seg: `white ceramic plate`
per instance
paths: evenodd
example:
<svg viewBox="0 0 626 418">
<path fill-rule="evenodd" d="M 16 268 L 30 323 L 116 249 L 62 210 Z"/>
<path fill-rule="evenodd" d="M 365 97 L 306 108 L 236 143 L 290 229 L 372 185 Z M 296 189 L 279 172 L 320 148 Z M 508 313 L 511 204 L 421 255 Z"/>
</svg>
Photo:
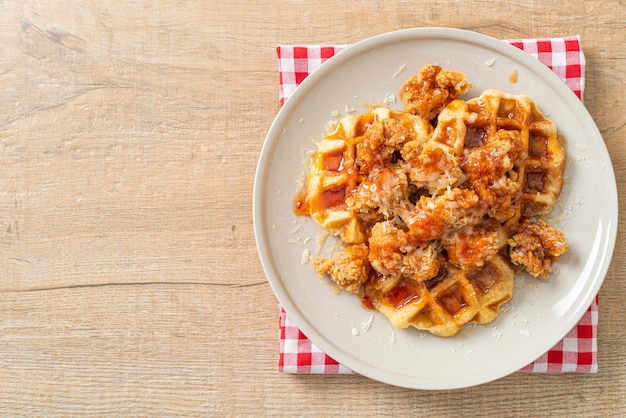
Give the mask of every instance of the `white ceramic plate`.
<svg viewBox="0 0 626 418">
<path fill-rule="evenodd" d="M 258 163 L 253 198 L 254 226 L 259 254 L 268 280 L 280 303 L 302 331 L 319 347 L 336 360 L 358 373 L 389 384 L 418 389 L 451 389 L 471 386 L 498 379 L 522 368 L 550 349 L 576 324 L 597 294 L 608 268 L 615 243 L 617 223 L 617 191 L 612 166 L 603 140 L 594 122 L 580 101 L 562 81 L 540 62 L 505 42 L 472 32 L 445 28 L 408 29 L 381 35 L 352 46 L 325 63 L 301 84 L 279 112 L 268 134 Z M 294 216 L 291 203 L 303 173 L 303 150 L 314 150 L 313 138 L 319 140 L 334 111 L 339 111 L 341 117 L 348 107 L 365 112 L 364 104 L 381 103 L 392 94 L 397 95 L 406 78 L 427 63 L 439 64 L 445 68 L 464 72 L 473 86 L 466 98 L 478 96 L 486 88 L 496 88 L 512 94 L 527 94 L 554 121 L 567 142 L 568 155 L 567 178 L 553 222 L 565 232 L 570 248 L 559 264 L 559 272 L 546 282 L 517 276 L 514 298 L 493 323 L 465 330 L 453 338 L 440 338 L 414 329 L 394 330 L 384 316 L 374 312 L 370 328 L 361 325 L 371 318 L 372 312 L 363 309 L 358 297 L 344 292 L 338 294 L 307 265 L 301 263 L 304 248 L 315 254 L 318 245 L 315 239 L 322 231 L 311 219 Z M 517 83 L 511 83 L 510 77 L 517 70 Z M 400 100 L 391 107 L 403 108 Z M 486 64 L 495 57 L 493 65 Z"/>
</svg>

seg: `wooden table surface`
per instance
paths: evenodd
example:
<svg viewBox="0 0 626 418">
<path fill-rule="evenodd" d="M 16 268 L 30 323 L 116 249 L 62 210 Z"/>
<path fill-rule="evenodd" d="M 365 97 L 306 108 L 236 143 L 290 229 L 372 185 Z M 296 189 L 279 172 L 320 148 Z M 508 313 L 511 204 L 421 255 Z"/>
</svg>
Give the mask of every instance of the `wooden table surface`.
<svg viewBox="0 0 626 418">
<path fill-rule="evenodd" d="M 544 37 L 580 34 L 587 62 L 585 103 L 606 141 L 618 180 L 621 218 L 626 209 L 626 104 L 623 89 L 626 84 L 626 6 L 621 0 L 496 2 L 481 0 L 454 2 L 348 0 L 331 2 L 277 1 L 34 1 L 0 0 L 0 415 L 70 416 L 81 415 L 205 416 L 210 415 L 290 415 L 541 416 L 620 416 L 626 413 L 626 293 L 624 283 L 626 256 L 623 228 L 619 232 L 613 261 L 600 293 L 599 370 L 597 374 L 530 375 L 517 373 L 494 382 L 460 391 L 413 391 L 381 384 L 361 376 L 296 376 L 277 373 L 278 304 L 264 276 L 255 246 L 251 207 L 254 172 L 264 137 L 278 109 L 277 43 L 352 43 L 383 32 L 419 26 L 444 26 L 469 29 L 499 38 Z"/>
</svg>

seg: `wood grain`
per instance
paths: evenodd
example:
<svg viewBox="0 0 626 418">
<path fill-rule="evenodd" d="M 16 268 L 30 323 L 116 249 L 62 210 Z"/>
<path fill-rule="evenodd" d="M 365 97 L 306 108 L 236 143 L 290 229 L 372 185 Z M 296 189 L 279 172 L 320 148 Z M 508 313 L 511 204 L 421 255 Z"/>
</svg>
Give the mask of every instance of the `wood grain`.
<svg viewBox="0 0 626 418">
<path fill-rule="evenodd" d="M 498 381 L 461 391 L 423 392 L 395 388 L 357 376 L 298 376 L 277 374 L 277 304 L 258 261 L 252 227 L 251 200 L 256 163 L 266 133 L 278 109 L 277 43 L 352 43 L 380 33 L 409 27 L 442 26 L 465 28 L 501 38 L 542 37 L 580 34 L 587 60 L 586 105 L 602 133 L 613 162 L 619 189 L 620 216 L 624 218 L 626 173 L 626 106 L 622 89 L 626 82 L 626 6 L 620 1 L 495 2 L 355 1 L 320 2 L 282 1 L 137 1 L 113 2 L 57 0 L 48 2 L 0 0 L 0 287 L 0 413 L 4 416 L 136 415 L 143 416 L 371 415 L 462 416 L 623 416 L 626 412 L 625 304 L 626 248 L 621 227 L 613 261 L 600 295 L 599 372 L 595 375 L 512 375 Z"/>
</svg>

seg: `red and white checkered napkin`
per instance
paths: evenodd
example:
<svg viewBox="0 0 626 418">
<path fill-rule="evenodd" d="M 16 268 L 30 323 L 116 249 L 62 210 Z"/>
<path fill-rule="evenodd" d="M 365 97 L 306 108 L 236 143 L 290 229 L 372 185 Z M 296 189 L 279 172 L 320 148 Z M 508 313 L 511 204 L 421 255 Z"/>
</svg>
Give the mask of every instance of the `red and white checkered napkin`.
<svg viewBox="0 0 626 418">
<path fill-rule="evenodd" d="M 549 373 L 568 372 L 582 372 L 593 373 L 597 372 L 597 346 L 598 296 L 593 302 L 577 325 L 558 343 L 551 349 L 532 363 L 521 369 L 522 372 L 545 372 Z M 280 372 L 310 374 L 352 374 L 352 370 L 336 362 L 317 347 L 300 331 L 280 306 L 279 361 L 278 368 Z M 562 38 L 536 39 L 518 39 L 506 41 L 538 59 L 558 75 L 582 101 L 584 88 L 585 61 L 578 36 Z M 280 77 L 279 96 L 281 106 L 305 78 L 325 61 L 348 46 L 346 45 L 279 45 L 277 49 Z"/>
</svg>

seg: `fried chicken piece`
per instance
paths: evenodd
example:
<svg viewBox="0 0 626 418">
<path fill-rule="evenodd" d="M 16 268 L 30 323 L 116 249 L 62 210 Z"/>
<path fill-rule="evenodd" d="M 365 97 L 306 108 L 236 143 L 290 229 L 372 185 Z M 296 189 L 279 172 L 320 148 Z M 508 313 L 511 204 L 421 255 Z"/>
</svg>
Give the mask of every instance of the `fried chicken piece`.
<svg viewBox="0 0 626 418">
<path fill-rule="evenodd" d="M 513 172 L 514 164 L 522 147 L 522 142 L 518 131 L 499 130 L 494 138 L 489 142 L 481 146 L 468 150 L 463 157 L 461 165 L 462 169 L 469 177 L 469 182 L 472 188 L 482 200 L 490 206 L 489 216 L 499 221 L 504 222 L 514 216 L 516 212 L 512 205 L 516 195 L 520 188 L 520 183 L 515 180 L 517 173 Z"/>
<path fill-rule="evenodd" d="M 331 259 L 312 257 L 311 260 L 314 268 L 320 276 L 329 275 L 339 288 L 354 294 L 358 294 L 361 285 L 367 281 L 371 266 L 368 259 L 369 250 L 366 244 L 350 245 Z"/>
<path fill-rule="evenodd" d="M 409 141 L 415 140 L 415 133 L 395 119 L 383 119 L 373 121 L 366 130 L 361 140 L 356 145 L 356 164 L 359 168 L 360 174 L 368 174 L 374 167 L 387 164 L 395 158 L 394 153 L 402 148 L 403 144 Z"/>
<path fill-rule="evenodd" d="M 467 81 L 463 73 L 445 70 L 442 70 L 441 66 L 426 64 L 417 75 L 413 75 L 406 81 L 400 94 L 406 110 L 408 112 L 419 116 L 425 120 L 430 121 L 436 117 L 446 105 L 461 95 L 467 92 L 471 88 L 471 84 Z"/>
<path fill-rule="evenodd" d="M 406 165 L 411 183 L 420 188 L 426 188 L 430 194 L 437 194 L 449 187 L 456 185 L 463 176 L 463 172 L 459 164 L 458 158 L 454 155 L 446 152 L 442 149 L 438 147 L 434 147 L 429 144 L 422 145 L 413 141 L 404 145 L 402 151 L 402 155 Z"/>
<path fill-rule="evenodd" d="M 447 231 L 469 225 L 476 225 L 485 214 L 488 207 L 472 190 L 454 188 L 446 190 L 444 194 L 434 197 L 422 196 L 417 202 L 413 211 L 404 219 L 412 239 L 422 242 L 439 238 Z"/>
<path fill-rule="evenodd" d="M 497 254 L 506 243 L 506 239 L 501 228 L 482 226 L 466 226 L 444 235 L 442 239 L 442 244 L 447 253 L 448 260 L 457 267 L 464 269 L 473 265 L 478 266 L 482 266 L 484 262 Z"/>
<path fill-rule="evenodd" d="M 389 218 L 394 216 L 396 210 L 405 206 L 405 202 L 408 198 L 408 181 L 406 176 L 402 170 L 396 170 L 386 167 L 375 167 L 366 180 L 360 183 L 352 194 L 345 199 L 349 209 L 354 210 L 362 219 L 377 219 L 385 217 Z"/>
<path fill-rule="evenodd" d="M 400 278 L 409 278 L 415 281 L 420 282 L 430 279 L 438 273 L 440 265 L 435 250 L 429 245 L 423 245 L 417 246 L 410 242 L 408 234 L 397 227 L 391 222 L 382 222 L 375 225 L 372 229 L 372 234 L 369 241 L 369 257 L 370 263 L 374 269 L 383 275 L 387 276 L 391 275 Z"/>
<path fill-rule="evenodd" d="M 518 232 L 507 241 L 510 247 L 509 255 L 512 262 L 516 265 L 521 267 L 533 276 L 546 279 L 552 271 L 552 263 L 561 255 L 567 251 L 568 246 L 565 240 L 564 234 L 556 230 L 541 219 L 533 221 L 529 219 L 524 219 L 519 223 Z"/>
</svg>

